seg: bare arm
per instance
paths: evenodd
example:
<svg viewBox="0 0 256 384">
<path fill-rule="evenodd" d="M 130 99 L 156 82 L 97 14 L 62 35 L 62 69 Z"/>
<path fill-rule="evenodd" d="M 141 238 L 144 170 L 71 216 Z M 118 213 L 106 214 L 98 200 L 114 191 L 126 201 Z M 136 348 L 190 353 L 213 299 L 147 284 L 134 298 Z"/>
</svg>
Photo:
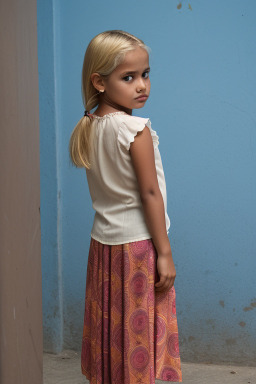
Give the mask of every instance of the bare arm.
<svg viewBox="0 0 256 384">
<path fill-rule="evenodd" d="M 130 147 L 130 152 L 132 161 L 137 179 L 146 222 L 158 255 L 158 272 L 160 276 L 160 283 L 155 287 L 159 287 L 159 291 L 170 289 L 173 285 L 176 274 L 175 267 L 172 258 L 171 246 L 167 234 L 166 229 L 164 203 L 161 192 L 159 188 L 155 164 L 153 143 L 151 134 L 149 128 L 145 127 L 142 131 L 138 133 Z"/>
</svg>

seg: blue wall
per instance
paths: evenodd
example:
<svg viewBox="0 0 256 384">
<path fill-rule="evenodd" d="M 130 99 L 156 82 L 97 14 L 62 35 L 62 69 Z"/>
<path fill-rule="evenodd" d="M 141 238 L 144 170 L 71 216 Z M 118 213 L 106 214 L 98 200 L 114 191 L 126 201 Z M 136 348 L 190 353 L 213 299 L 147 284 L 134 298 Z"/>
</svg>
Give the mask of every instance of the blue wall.
<svg viewBox="0 0 256 384">
<path fill-rule="evenodd" d="M 41 152 L 41 209 L 44 330 L 45 350 L 58 351 L 64 348 L 80 349 L 82 332 L 87 261 L 93 215 L 85 170 L 78 170 L 70 165 L 68 154 L 68 142 L 74 126 L 83 114 L 81 94 L 81 72 L 84 52 L 92 37 L 106 29 L 124 29 L 140 37 L 151 47 L 151 95 L 144 109 L 132 111 L 134 115 L 149 117 L 160 138 L 160 150 L 166 177 L 168 196 L 168 212 L 171 219 L 170 239 L 177 271 L 176 285 L 181 351 L 183 361 L 227 362 L 253 364 L 256 351 L 256 300 L 255 281 L 256 259 L 256 129 L 255 95 L 256 29 L 255 19 L 256 5 L 254 0 L 232 0 L 220 1 L 200 0 L 188 2 L 184 0 L 178 10 L 178 1 L 164 0 L 160 3 L 153 0 L 127 2 L 38 0 L 38 22 Z"/>
<path fill-rule="evenodd" d="M 38 15 L 37 25 L 38 31 L 38 61 L 39 83 L 40 141 L 40 185 L 41 245 L 42 268 L 43 288 L 43 316 L 44 338 L 44 347 L 46 351 L 57 352 L 62 351 L 63 341 L 63 295 L 62 272 L 62 259 L 63 255 L 61 251 L 62 222 L 61 215 L 62 211 L 61 198 L 62 187 L 61 180 L 61 174 L 65 172 L 63 167 L 60 163 L 60 145 L 62 133 L 60 127 L 58 117 L 60 109 L 60 103 L 58 99 L 59 80 L 58 79 L 59 70 L 57 64 L 58 53 L 56 41 L 56 18 L 57 10 L 53 10 L 52 0 L 44 0 L 37 3 L 38 7 L 37 11 Z"/>
</svg>

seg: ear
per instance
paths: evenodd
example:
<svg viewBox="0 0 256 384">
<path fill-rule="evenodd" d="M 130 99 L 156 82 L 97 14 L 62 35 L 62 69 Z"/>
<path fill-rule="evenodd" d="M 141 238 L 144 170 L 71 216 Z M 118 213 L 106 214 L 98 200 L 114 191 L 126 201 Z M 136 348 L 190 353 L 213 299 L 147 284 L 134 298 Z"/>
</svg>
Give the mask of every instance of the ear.
<svg viewBox="0 0 256 384">
<path fill-rule="evenodd" d="M 95 89 L 99 91 L 103 91 L 104 93 L 104 85 L 101 75 L 97 73 L 92 73 L 91 76 L 91 80 L 93 85 Z"/>
</svg>

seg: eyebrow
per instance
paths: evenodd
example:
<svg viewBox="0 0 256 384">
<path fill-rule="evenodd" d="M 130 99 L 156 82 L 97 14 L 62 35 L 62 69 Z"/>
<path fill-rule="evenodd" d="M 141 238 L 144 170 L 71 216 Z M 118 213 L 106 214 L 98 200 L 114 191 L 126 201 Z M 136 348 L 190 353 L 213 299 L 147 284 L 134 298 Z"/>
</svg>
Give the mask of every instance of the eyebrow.
<svg viewBox="0 0 256 384">
<path fill-rule="evenodd" d="M 128 71 L 122 74 L 122 76 L 124 76 L 130 74 L 135 74 L 139 72 L 140 71 Z M 143 72 L 143 73 L 147 71 L 150 71 L 150 67 L 147 67 Z"/>
</svg>

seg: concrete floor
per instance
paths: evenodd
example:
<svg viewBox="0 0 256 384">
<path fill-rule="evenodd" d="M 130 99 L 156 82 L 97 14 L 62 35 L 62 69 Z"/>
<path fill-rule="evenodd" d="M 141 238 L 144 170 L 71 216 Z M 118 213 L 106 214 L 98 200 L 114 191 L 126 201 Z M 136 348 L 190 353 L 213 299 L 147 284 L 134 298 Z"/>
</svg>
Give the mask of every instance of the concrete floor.
<svg viewBox="0 0 256 384">
<path fill-rule="evenodd" d="M 224 366 L 204 364 L 200 364 L 182 363 L 183 383 L 186 384 L 256 384 L 256 367 L 248 367 Z M 60 354 L 56 355 L 44 353 L 44 384 L 89 384 L 89 381 L 81 374 L 80 363 L 80 354 L 74 351 L 66 350 Z M 171 383 L 156 380 L 156 384 Z"/>
</svg>

